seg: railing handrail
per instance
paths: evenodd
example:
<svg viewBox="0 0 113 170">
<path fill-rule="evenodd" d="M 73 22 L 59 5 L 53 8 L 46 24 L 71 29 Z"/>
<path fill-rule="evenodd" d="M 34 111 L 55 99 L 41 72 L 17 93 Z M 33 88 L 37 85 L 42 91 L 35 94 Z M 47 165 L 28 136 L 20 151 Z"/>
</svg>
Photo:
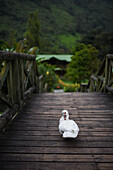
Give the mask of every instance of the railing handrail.
<svg viewBox="0 0 113 170">
<path fill-rule="evenodd" d="M 113 59 L 113 54 L 107 54 L 105 57 L 105 58 L 112 59 Z"/>
<path fill-rule="evenodd" d="M 0 51 L 0 61 L 2 61 L 7 60 L 5 61 L 9 60 L 7 61 L 11 60 L 15 60 L 19 59 L 26 60 L 34 60 L 36 57 L 37 56 L 33 55 L 22 53 L 12 52 Z"/>
</svg>

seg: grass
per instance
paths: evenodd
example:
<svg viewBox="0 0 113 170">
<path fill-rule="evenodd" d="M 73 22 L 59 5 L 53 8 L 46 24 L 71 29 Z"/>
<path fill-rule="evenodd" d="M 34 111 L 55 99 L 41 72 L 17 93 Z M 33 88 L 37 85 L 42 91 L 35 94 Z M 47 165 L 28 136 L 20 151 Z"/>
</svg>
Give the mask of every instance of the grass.
<svg viewBox="0 0 113 170">
<path fill-rule="evenodd" d="M 77 41 L 81 39 L 81 35 L 77 33 L 75 35 L 67 34 L 60 34 L 58 37 L 59 41 L 60 39 L 61 45 L 63 45 L 70 49 L 74 46 Z"/>
<path fill-rule="evenodd" d="M 62 80 L 63 82 L 69 84 L 74 84 L 70 81 L 66 80 Z"/>
</svg>

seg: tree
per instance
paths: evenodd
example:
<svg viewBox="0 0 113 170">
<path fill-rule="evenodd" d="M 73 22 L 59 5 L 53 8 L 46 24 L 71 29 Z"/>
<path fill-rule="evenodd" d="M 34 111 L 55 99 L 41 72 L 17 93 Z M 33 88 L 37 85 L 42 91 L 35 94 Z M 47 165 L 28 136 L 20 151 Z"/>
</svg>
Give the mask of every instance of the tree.
<svg viewBox="0 0 113 170">
<path fill-rule="evenodd" d="M 73 52 L 72 60 L 68 66 L 67 69 L 67 75 L 71 81 L 79 83 L 83 80 L 87 78 L 89 78 L 90 75 L 96 71 L 97 71 L 97 70 L 99 63 L 97 56 L 98 56 L 98 50 L 94 47 L 91 45 L 86 45 L 82 43 L 78 43 L 74 49 Z"/>
<path fill-rule="evenodd" d="M 39 33 L 40 23 L 38 17 L 38 11 L 37 10 L 33 12 L 31 13 L 30 13 L 27 25 L 27 29 L 24 35 L 24 36 L 26 40 L 27 49 L 28 49 L 34 46 L 40 47 L 40 42 Z"/>
<path fill-rule="evenodd" d="M 91 44 L 99 50 L 99 58 L 102 59 L 103 59 L 103 56 L 104 58 L 106 54 L 111 53 L 113 52 L 113 31 L 111 32 L 102 32 L 104 31 L 100 28 L 99 28 L 97 29 L 96 29 L 90 32 L 82 38 L 81 42 L 87 44 Z"/>
<path fill-rule="evenodd" d="M 10 48 L 14 49 L 16 44 L 16 32 L 12 30 L 9 34 L 7 42 L 8 43 Z"/>
</svg>

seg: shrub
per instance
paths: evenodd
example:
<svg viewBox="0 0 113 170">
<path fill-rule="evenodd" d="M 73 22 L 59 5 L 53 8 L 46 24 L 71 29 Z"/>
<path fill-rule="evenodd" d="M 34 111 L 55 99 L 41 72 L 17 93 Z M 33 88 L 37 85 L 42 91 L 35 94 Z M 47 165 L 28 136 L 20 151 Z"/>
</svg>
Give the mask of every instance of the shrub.
<svg viewBox="0 0 113 170">
<path fill-rule="evenodd" d="M 39 75 L 43 75 L 43 83 L 46 84 L 47 84 L 47 91 L 50 92 L 52 91 L 53 87 L 53 86 L 58 80 L 56 73 L 54 71 L 54 67 L 51 65 L 46 63 L 42 63 L 38 65 L 38 67 Z"/>
<path fill-rule="evenodd" d="M 76 84 L 70 84 L 63 82 L 60 78 L 59 80 L 59 84 L 61 84 L 63 86 L 64 90 L 64 92 L 74 92 L 78 91 L 79 87 L 80 89 L 80 84 L 74 83 Z"/>
<path fill-rule="evenodd" d="M 67 88 L 65 85 L 64 90 L 64 92 L 76 92 L 78 90 L 76 88 L 71 86 L 67 86 Z"/>
</svg>

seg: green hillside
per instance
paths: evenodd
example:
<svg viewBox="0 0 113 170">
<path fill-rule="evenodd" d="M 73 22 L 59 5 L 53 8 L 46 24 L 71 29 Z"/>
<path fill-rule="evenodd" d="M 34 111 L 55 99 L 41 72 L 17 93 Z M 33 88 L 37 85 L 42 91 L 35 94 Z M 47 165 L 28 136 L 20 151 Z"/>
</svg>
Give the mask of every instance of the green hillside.
<svg viewBox="0 0 113 170">
<path fill-rule="evenodd" d="M 103 31 L 113 31 L 113 0 L 23 0 L 0 0 L 0 39 L 2 39 L 7 40 L 11 31 L 15 32 L 16 37 L 18 41 L 22 39 L 23 39 L 23 35 L 26 30 L 26 25 L 28 20 L 29 14 L 29 13 L 38 9 L 39 13 L 40 27 L 40 38 L 43 46 L 48 46 L 51 53 L 59 53 L 64 52 L 64 51 L 68 53 L 70 52 L 70 48 L 74 45 L 76 41 L 80 40 L 81 36 L 96 28 L 101 27 Z M 44 48 L 42 49 L 46 51 L 46 47 Z M 53 49 L 54 46 L 54 51 Z"/>
</svg>

